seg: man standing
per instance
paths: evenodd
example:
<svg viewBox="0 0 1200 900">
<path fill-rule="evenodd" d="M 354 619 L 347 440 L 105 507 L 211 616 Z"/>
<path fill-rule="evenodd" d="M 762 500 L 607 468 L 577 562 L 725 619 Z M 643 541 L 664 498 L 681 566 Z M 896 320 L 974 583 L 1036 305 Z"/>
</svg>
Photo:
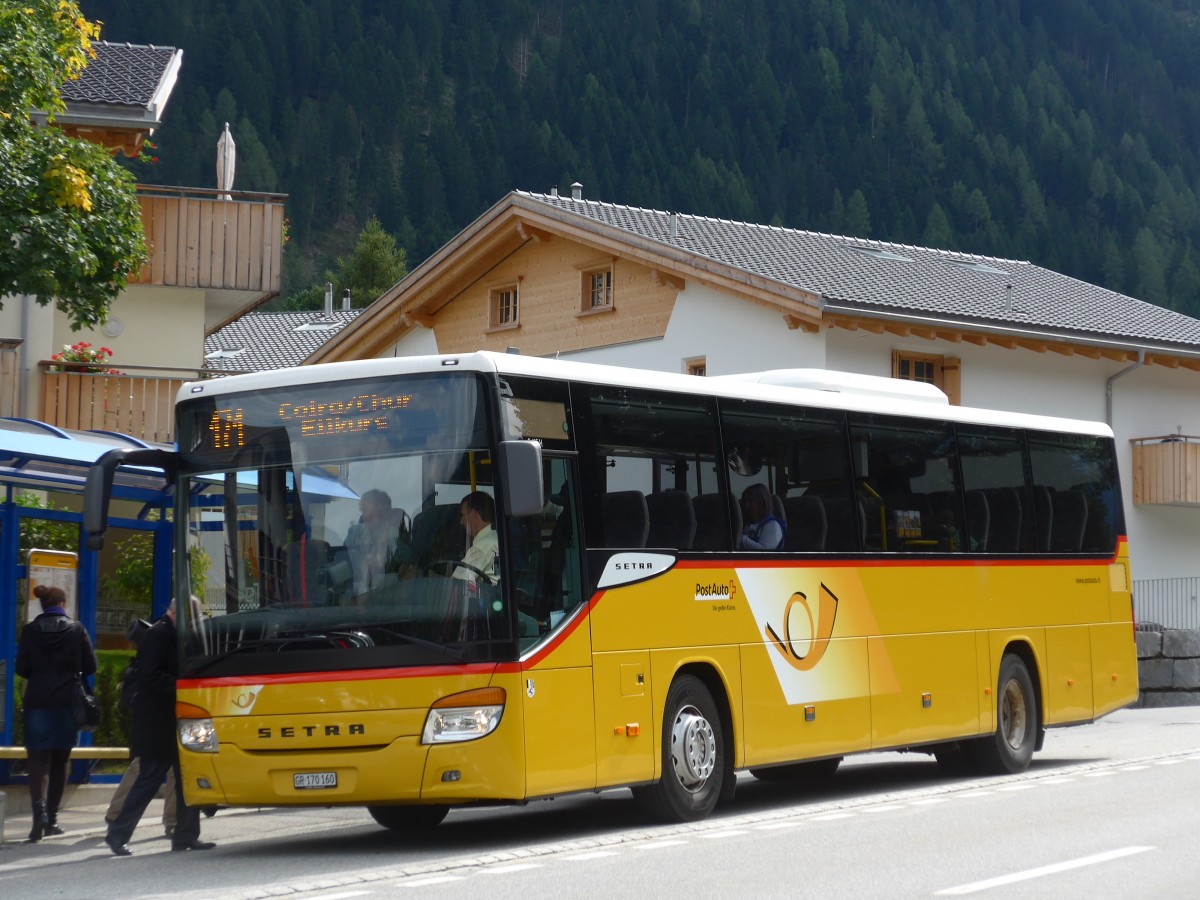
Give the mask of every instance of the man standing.
<svg viewBox="0 0 1200 900">
<path fill-rule="evenodd" d="M 110 824 L 105 839 L 112 852 L 120 857 L 132 855 L 128 843 L 146 808 L 161 786 L 168 770 L 173 770 L 176 805 L 176 824 L 172 839 L 172 851 L 205 850 L 213 848 L 216 844 L 201 841 L 199 809 L 186 805 L 182 793 L 176 732 L 175 697 L 178 672 L 177 635 L 175 625 L 176 609 L 174 599 L 165 615 L 142 636 L 138 649 L 139 684 L 133 707 L 132 753 L 139 760 L 139 773 L 115 821 Z"/>
</svg>

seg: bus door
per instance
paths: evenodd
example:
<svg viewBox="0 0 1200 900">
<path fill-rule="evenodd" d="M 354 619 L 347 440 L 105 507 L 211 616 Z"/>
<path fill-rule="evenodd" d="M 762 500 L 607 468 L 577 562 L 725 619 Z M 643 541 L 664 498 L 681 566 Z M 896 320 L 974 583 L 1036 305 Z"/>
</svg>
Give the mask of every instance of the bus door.
<svg viewBox="0 0 1200 900">
<path fill-rule="evenodd" d="M 515 525 L 513 539 L 530 546 L 529 561 L 518 581 L 519 624 L 522 662 L 520 687 L 523 706 L 527 791 L 529 797 L 592 788 L 596 786 L 596 757 L 590 631 L 586 617 L 578 481 L 574 457 L 553 457 L 546 453 L 547 504 L 534 529 L 532 519 Z"/>
</svg>

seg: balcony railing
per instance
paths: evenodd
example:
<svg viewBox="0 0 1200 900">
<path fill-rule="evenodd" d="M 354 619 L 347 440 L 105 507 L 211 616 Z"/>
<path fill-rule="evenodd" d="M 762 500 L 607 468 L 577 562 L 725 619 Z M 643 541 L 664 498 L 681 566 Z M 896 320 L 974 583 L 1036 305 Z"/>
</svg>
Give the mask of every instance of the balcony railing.
<svg viewBox="0 0 1200 900">
<path fill-rule="evenodd" d="M 1200 438 L 1181 434 L 1131 439 L 1133 450 L 1133 501 L 1135 505 L 1153 505 L 1200 506 Z"/>
<path fill-rule="evenodd" d="M 41 383 L 39 420 L 60 428 L 119 432 L 153 442 L 171 443 L 175 440 L 173 408 L 179 387 L 188 381 L 234 373 L 141 366 L 126 367 L 137 372 L 121 371 L 117 374 L 87 372 L 87 365 L 44 361 L 39 363 Z"/>
<path fill-rule="evenodd" d="M 150 261 L 129 278 L 129 283 L 254 292 L 264 294 L 279 293 L 285 195 L 142 185 L 137 188 Z"/>
<path fill-rule="evenodd" d="M 1195 630 L 1200 628 L 1200 577 L 1180 577 L 1136 581 L 1132 584 L 1135 615 L 1138 623 L 1157 624 L 1166 628 Z"/>
</svg>

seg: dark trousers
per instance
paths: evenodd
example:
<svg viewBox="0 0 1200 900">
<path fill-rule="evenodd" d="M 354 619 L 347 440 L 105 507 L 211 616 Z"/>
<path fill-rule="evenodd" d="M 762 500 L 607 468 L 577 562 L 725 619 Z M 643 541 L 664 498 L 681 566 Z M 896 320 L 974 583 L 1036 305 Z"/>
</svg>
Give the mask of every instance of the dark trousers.
<svg viewBox="0 0 1200 900">
<path fill-rule="evenodd" d="M 110 844 L 126 844 L 130 839 L 145 810 L 160 788 L 169 769 L 174 769 L 174 787 L 176 799 L 176 822 L 172 845 L 186 845 L 198 840 L 200 833 L 200 818 L 198 809 L 186 805 L 182 793 L 182 785 L 177 758 L 172 759 L 144 756 L 139 758 L 139 773 L 125 800 L 120 812 L 108 829 L 107 839 Z"/>
</svg>

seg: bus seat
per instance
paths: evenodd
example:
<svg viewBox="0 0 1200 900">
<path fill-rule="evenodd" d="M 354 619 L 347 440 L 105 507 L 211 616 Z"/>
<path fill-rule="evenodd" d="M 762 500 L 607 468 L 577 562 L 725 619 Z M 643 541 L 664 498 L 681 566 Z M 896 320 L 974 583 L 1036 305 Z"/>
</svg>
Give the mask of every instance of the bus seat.
<svg viewBox="0 0 1200 900">
<path fill-rule="evenodd" d="M 605 547 L 618 547 L 645 548 L 649 530 L 649 520 L 646 499 L 642 492 L 633 490 L 611 492 L 601 496 L 601 502 Z"/>
<path fill-rule="evenodd" d="M 304 539 L 286 545 L 284 549 L 287 594 L 286 601 L 291 606 L 327 606 L 330 601 L 328 567 L 330 560 L 330 544 L 325 541 Z"/>
<path fill-rule="evenodd" d="M 696 532 L 691 548 L 701 551 L 729 551 L 731 547 L 731 525 L 730 518 L 734 504 L 731 504 L 727 495 L 721 492 L 696 495 L 692 499 L 692 503 L 696 525 Z M 740 509 L 736 524 L 740 534 Z"/>
<path fill-rule="evenodd" d="M 857 503 L 842 496 L 822 498 L 827 524 L 825 547 L 829 550 L 851 552 L 859 550 L 863 525 L 862 512 Z"/>
<path fill-rule="evenodd" d="M 989 548 L 990 530 L 990 509 L 987 497 L 982 490 L 967 490 L 965 494 L 967 517 L 967 530 L 968 542 L 963 549 L 979 552 L 986 552 Z"/>
<path fill-rule="evenodd" d="M 825 506 L 821 498 L 810 494 L 783 499 L 783 505 L 787 513 L 788 528 L 785 543 L 785 551 L 806 552 L 824 550 L 828 529 Z"/>
<path fill-rule="evenodd" d="M 697 529 L 696 518 L 690 495 L 682 489 L 672 489 L 650 494 L 645 497 L 649 518 L 649 530 L 646 547 L 687 550 L 692 548 Z"/>
<path fill-rule="evenodd" d="M 412 520 L 412 548 L 414 560 L 423 567 L 437 560 L 461 560 L 465 554 L 467 545 L 465 530 L 461 524 L 459 503 L 435 505 L 422 510 Z"/>
<path fill-rule="evenodd" d="M 1081 490 L 1064 490 L 1051 493 L 1052 515 L 1050 538 L 1050 551 L 1055 552 L 1077 552 L 1081 550 L 1088 516 L 1087 499 Z"/>
<path fill-rule="evenodd" d="M 987 548 L 989 552 L 1011 553 L 1020 551 L 1021 545 L 1021 522 L 1022 516 L 1020 495 L 1015 488 L 987 488 L 982 491 L 987 500 L 989 515 L 989 530 Z"/>
</svg>

